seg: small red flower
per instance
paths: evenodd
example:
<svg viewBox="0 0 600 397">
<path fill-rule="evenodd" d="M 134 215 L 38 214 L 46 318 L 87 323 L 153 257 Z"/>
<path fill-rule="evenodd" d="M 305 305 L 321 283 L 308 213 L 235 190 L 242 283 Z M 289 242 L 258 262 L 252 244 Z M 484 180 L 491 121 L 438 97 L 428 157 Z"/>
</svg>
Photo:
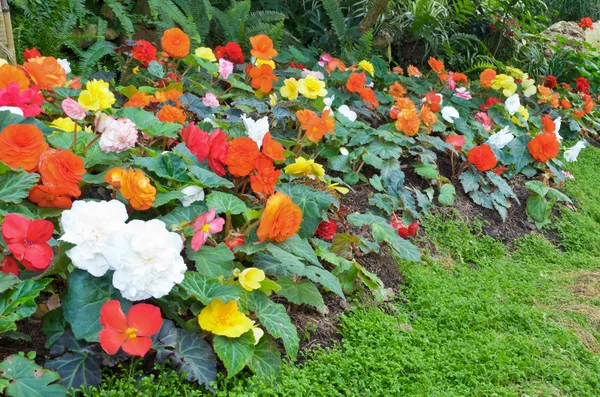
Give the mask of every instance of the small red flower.
<svg viewBox="0 0 600 397">
<path fill-rule="evenodd" d="M 215 57 L 218 59 L 224 58 L 236 64 L 244 64 L 244 58 L 242 50 L 238 43 L 234 42 L 230 42 L 223 46 L 217 46 L 214 50 Z"/>
<path fill-rule="evenodd" d="M 446 137 L 446 143 L 450 144 L 455 150 L 460 151 L 465 143 L 465 138 L 463 137 L 464 136 L 451 134 Z"/>
<path fill-rule="evenodd" d="M 156 61 L 157 48 L 149 42 L 145 40 L 138 40 L 134 45 L 132 53 L 133 58 L 143 63 L 147 66 L 152 61 Z"/>
<path fill-rule="evenodd" d="M 592 18 L 587 17 L 583 17 L 578 24 L 583 30 L 588 29 L 593 30 L 593 23 L 591 19 Z"/>
<path fill-rule="evenodd" d="M 547 75 L 543 84 L 546 87 L 551 89 L 555 88 L 557 84 L 557 80 L 555 76 L 551 75 Z"/>
<path fill-rule="evenodd" d="M 499 99 L 495 97 L 489 97 L 485 104 L 483 104 L 479 106 L 480 110 L 486 112 L 497 103 L 502 103 L 502 100 Z"/>
<path fill-rule="evenodd" d="M 53 256 L 53 251 L 48 242 L 51 238 L 54 231 L 54 226 L 50 221 L 44 220 L 29 220 L 22 215 L 16 214 L 7 214 L 2 224 L 2 235 L 8 246 L 9 251 L 19 260 L 22 262 L 26 269 L 33 271 L 41 271 L 46 269 L 51 263 Z"/>
<path fill-rule="evenodd" d="M 584 93 L 589 95 L 589 90 L 590 85 L 586 78 L 582 76 L 578 77 L 579 78 L 574 79 L 576 83 L 576 87 L 577 91 Z"/>
<path fill-rule="evenodd" d="M 289 65 L 290 68 L 293 68 L 297 69 L 302 70 L 306 69 L 306 66 L 300 63 L 292 62 L 290 62 Z"/>
<path fill-rule="evenodd" d="M 162 317 L 159 308 L 153 305 L 147 304 L 137 304 L 132 306 L 126 317 L 118 300 L 112 300 L 105 303 L 100 311 L 100 322 L 103 327 L 99 334 L 99 339 L 101 346 L 106 353 L 113 355 L 122 347 L 124 352 L 130 355 L 143 357 L 149 350 L 152 344 L 151 336 L 155 334 L 160 330 L 162 323 Z"/>
<path fill-rule="evenodd" d="M 15 259 L 9 256 L 5 256 L 1 263 L 0 268 L 0 272 L 2 272 L 6 274 L 12 274 L 16 276 L 20 275 L 19 274 L 19 269 L 18 264 Z"/>
<path fill-rule="evenodd" d="M 434 92 L 429 92 L 425 97 L 423 100 L 424 105 L 429 106 L 430 109 L 434 112 L 439 112 L 440 110 L 441 96 Z"/>
<path fill-rule="evenodd" d="M 231 250 L 233 251 L 233 247 L 240 246 L 244 245 L 245 241 L 245 235 L 240 233 L 231 232 L 224 240 L 225 245 Z"/>
<path fill-rule="evenodd" d="M 38 49 L 34 47 L 30 49 L 26 49 L 23 53 L 23 57 L 24 57 L 26 61 L 32 58 L 42 57 Z"/>
<path fill-rule="evenodd" d="M 409 225 L 407 229 L 408 229 L 408 233 L 411 237 L 415 237 L 419 227 L 418 223 L 415 221 Z"/>
<path fill-rule="evenodd" d="M 390 226 L 397 230 L 398 234 L 401 238 L 406 239 L 410 236 L 414 238 L 418 230 L 418 223 L 414 220 L 408 227 L 404 224 L 401 218 L 400 218 L 394 213 L 391 217 L 390 222 Z"/>
<path fill-rule="evenodd" d="M 315 235 L 319 237 L 327 240 L 331 240 L 335 236 L 337 229 L 337 224 L 334 219 L 329 218 L 329 221 L 322 221 L 319 225 L 315 233 Z"/>
</svg>

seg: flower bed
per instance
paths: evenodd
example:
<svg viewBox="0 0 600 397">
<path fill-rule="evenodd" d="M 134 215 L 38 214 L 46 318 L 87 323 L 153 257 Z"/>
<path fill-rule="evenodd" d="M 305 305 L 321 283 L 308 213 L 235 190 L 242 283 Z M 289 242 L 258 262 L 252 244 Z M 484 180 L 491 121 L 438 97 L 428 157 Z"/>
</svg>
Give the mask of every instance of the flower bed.
<svg viewBox="0 0 600 397">
<path fill-rule="evenodd" d="M 452 206 L 458 185 L 477 204 L 496 211 L 506 219 L 515 196 L 509 180 L 524 181 L 533 192 L 527 200 L 527 212 L 540 227 L 547 222 L 555 201 L 569 199 L 552 187 L 566 178 L 560 158 L 573 162 L 586 144 L 584 137 L 595 133 L 595 104 L 585 78 L 561 86 L 550 76 L 539 82 L 516 69 L 482 71 L 477 82 L 464 74 L 446 70 L 442 61 L 430 58 L 431 71 L 390 69 L 377 57 L 349 66 L 325 53 L 317 59 L 310 50 L 277 50 L 268 35 L 253 36 L 244 48 L 232 42 L 214 49 L 199 47 L 190 55 L 190 39 L 177 28 L 165 31 L 160 50 L 146 41 L 132 42 L 114 51 L 121 70 L 74 78 L 66 62 L 28 50 L 24 66 L 0 65 L 0 182 L 4 257 L 1 270 L 3 311 L 0 333 L 18 331 L 17 322 L 41 311 L 36 304 L 48 295 L 43 321 L 50 357 L 43 366 L 61 374 L 55 391 L 99 383 L 102 365 L 113 366 L 134 356 L 171 364 L 191 380 L 211 389 L 220 361 L 229 377 L 247 368 L 261 377 L 276 373 L 281 365 L 281 350 L 293 360 L 298 353 L 299 337 L 285 307 L 300 304 L 325 313 L 324 292 L 342 298 L 362 287 L 381 300 L 387 293 L 381 280 L 358 263 L 357 258 L 384 249 L 398 258 L 419 262 L 419 249 L 409 241 L 417 234 L 419 218 L 435 205 Z M 355 185 L 371 186 L 368 213 L 351 213 L 343 197 Z M 18 385 L 33 381 L 26 376 L 9 374 L 7 367 L 34 364 L 15 357 L 4 362 L 4 375 Z M 422 180 L 419 187 L 405 183 L 407 175 Z M 563 138 L 581 140 L 563 151 Z M 45 386 L 57 379 L 49 372 L 48 378 L 33 385 Z M 449 159 L 449 170 L 441 170 L 437 163 Z"/>
</svg>

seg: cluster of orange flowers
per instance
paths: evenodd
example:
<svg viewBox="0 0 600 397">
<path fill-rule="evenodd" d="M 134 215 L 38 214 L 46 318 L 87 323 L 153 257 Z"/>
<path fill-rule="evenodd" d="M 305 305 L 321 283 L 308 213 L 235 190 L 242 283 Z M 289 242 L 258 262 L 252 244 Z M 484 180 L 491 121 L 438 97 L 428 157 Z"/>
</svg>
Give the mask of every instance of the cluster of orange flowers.
<svg viewBox="0 0 600 397">
<path fill-rule="evenodd" d="M 352 73 L 349 77 L 346 86 L 349 92 L 354 93 L 359 93 L 363 101 L 369 103 L 371 108 L 375 108 L 379 106 L 378 100 L 376 99 L 374 91 L 370 88 L 365 86 L 366 82 L 366 76 L 364 72 L 358 73 Z"/>
<path fill-rule="evenodd" d="M 329 133 L 334 134 L 335 124 L 335 120 L 330 115 L 330 110 L 328 109 L 323 111 L 320 118 L 313 110 L 304 109 L 296 112 L 296 116 L 301 125 L 301 129 L 305 131 L 306 138 L 313 142 L 317 142 L 321 140 L 323 136 Z"/>
<path fill-rule="evenodd" d="M 439 111 L 439 98 L 435 93 L 431 93 L 426 96 L 427 102 L 423 103 L 419 111 L 417 111 L 416 105 L 410 98 L 404 97 L 406 91 L 404 87 L 398 83 L 393 84 L 388 91 L 395 99 L 395 105 L 391 106 L 390 117 L 396 120 L 395 125 L 397 130 L 408 136 L 413 136 L 418 133 L 422 124 L 426 126 L 430 132 L 433 125 L 439 120 L 434 111 Z"/>
<path fill-rule="evenodd" d="M 108 170 L 105 176 L 105 181 L 115 188 L 118 188 L 120 192 L 129 202 L 132 207 L 136 210 L 145 210 L 151 208 L 156 196 L 156 188 L 152 186 L 148 177 L 140 170 L 129 168 L 129 170 L 116 167 Z"/>
<path fill-rule="evenodd" d="M 278 81 L 278 79 L 273 73 L 274 69 L 270 63 L 272 57 L 275 57 L 278 53 L 273 47 L 273 41 L 265 33 L 249 38 L 252 46 L 251 53 L 257 60 L 266 62 L 255 66 L 248 64 L 247 73 L 252 79 L 251 84 L 252 88 L 259 89 L 262 93 L 267 94 L 272 90 L 274 81 Z"/>
<path fill-rule="evenodd" d="M 158 111 L 157 116 L 158 119 L 163 122 L 170 122 L 184 124 L 186 116 L 184 112 L 181 108 L 181 103 L 179 99 L 183 92 L 175 88 L 168 88 L 168 89 L 157 91 L 154 95 L 150 95 L 140 92 L 135 92 L 123 106 L 126 107 L 144 108 L 153 103 L 160 104 L 171 100 L 176 105 L 166 104 Z"/>
</svg>

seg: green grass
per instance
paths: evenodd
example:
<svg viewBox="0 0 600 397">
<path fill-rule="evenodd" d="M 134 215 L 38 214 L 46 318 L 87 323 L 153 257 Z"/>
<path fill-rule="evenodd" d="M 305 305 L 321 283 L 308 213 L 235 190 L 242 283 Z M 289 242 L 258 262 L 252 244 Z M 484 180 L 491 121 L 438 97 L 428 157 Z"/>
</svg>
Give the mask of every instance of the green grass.
<svg viewBox="0 0 600 397">
<path fill-rule="evenodd" d="M 578 211 L 563 210 L 563 218 L 555 223 L 563 244 L 558 249 L 536 232 L 516 241 L 512 251 L 498 241 L 482 235 L 478 224 L 467 225 L 458 215 L 431 217 L 424 225 L 424 237 L 435 245 L 435 252 L 426 253 L 423 263 L 399 263 L 407 284 L 397 302 L 384 304 L 377 307 L 357 306 L 341 319 L 342 346 L 309 353 L 302 365 L 287 364 L 277 381 L 246 376 L 219 380 L 219 395 L 228 396 L 480 396 L 600 396 L 600 356 L 589 351 L 575 334 L 575 329 L 600 340 L 600 333 L 586 316 L 563 308 L 565 304 L 584 304 L 600 306 L 600 301 L 572 296 L 568 288 L 578 274 L 600 268 L 600 176 L 596 169 L 600 161 L 600 150 L 588 149 L 582 153 L 581 160 L 570 168 L 577 180 L 567 183 L 566 191 L 577 203 Z"/>
</svg>

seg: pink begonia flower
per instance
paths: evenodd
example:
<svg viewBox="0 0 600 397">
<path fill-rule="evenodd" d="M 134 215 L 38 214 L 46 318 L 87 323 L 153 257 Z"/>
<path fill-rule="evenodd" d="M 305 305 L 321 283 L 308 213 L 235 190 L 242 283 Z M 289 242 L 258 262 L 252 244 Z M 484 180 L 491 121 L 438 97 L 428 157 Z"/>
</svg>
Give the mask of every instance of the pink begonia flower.
<svg viewBox="0 0 600 397">
<path fill-rule="evenodd" d="M 456 89 L 454 94 L 453 95 L 453 96 L 461 98 L 468 100 L 471 100 L 472 98 L 471 94 L 467 91 L 467 88 L 461 87 Z"/>
<path fill-rule="evenodd" d="M 202 99 L 203 104 L 208 107 L 215 108 L 219 107 L 219 102 L 216 95 L 213 93 L 208 92 Z"/>
<path fill-rule="evenodd" d="M 219 59 L 219 74 L 221 78 L 225 80 L 233 73 L 233 69 L 234 67 L 233 63 L 223 58 Z"/>
<path fill-rule="evenodd" d="M 100 138 L 99 145 L 101 150 L 106 153 L 119 153 L 134 147 L 138 139 L 138 133 L 136 125 L 131 120 L 124 118 L 115 119 L 109 115 L 106 121 L 106 126 Z"/>
<path fill-rule="evenodd" d="M 321 55 L 321 56 L 318 63 L 321 67 L 324 67 L 326 63 L 327 63 L 332 60 L 332 56 L 330 54 L 326 53 L 325 53 Z"/>
<path fill-rule="evenodd" d="M 87 112 L 86 109 L 81 106 L 78 102 L 74 100 L 68 97 L 62 101 L 61 106 L 66 115 L 70 118 L 74 120 L 83 120 L 86 116 Z"/>
<path fill-rule="evenodd" d="M 492 129 L 494 125 L 494 123 L 490 116 L 487 113 L 483 112 L 477 112 L 475 116 L 475 120 L 483 125 L 484 129 L 486 132 L 490 132 Z"/>
<path fill-rule="evenodd" d="M 451 71 L 446 82 L 447 83 L 445 88 L 449 90 L 454 90 L 456 87 L 456 83 L 453 78 L 452 73 Z"/>
<path fill-rule="evenodd" d="M 319 80 L 323 80 L 324 78 L 324 76 L 322 72 L 318 71 L 313 71 L 306 69 L 304 69 L 301 73 L 302 77 L 305 78 L 310 75 L 312 75 Z"/>
<path fill-rule="evenodd" d="M 29 88 L 21 90 L 18 84 L 14 82 L 10 82 L 6 88 L 0 89 L 0 106 L 5 107 L 15 107 L 20 109 L 23 114 L 23 117 L 37 117 L 42 111 L 41 107 L 44 102 L 44 98 L 38 87 Z"/>
<path fill-rule="evenodd" d="M 216 218 L 216 209 L 212 208 L 207 212 L 197 217 L 192 224 L 193 229 L 195 233 L 192 239 L 191 244 L 192 249 L 197 252 L 210 236 L 222 232 L 225 221 L 223 218 Z"/>
</svg>

